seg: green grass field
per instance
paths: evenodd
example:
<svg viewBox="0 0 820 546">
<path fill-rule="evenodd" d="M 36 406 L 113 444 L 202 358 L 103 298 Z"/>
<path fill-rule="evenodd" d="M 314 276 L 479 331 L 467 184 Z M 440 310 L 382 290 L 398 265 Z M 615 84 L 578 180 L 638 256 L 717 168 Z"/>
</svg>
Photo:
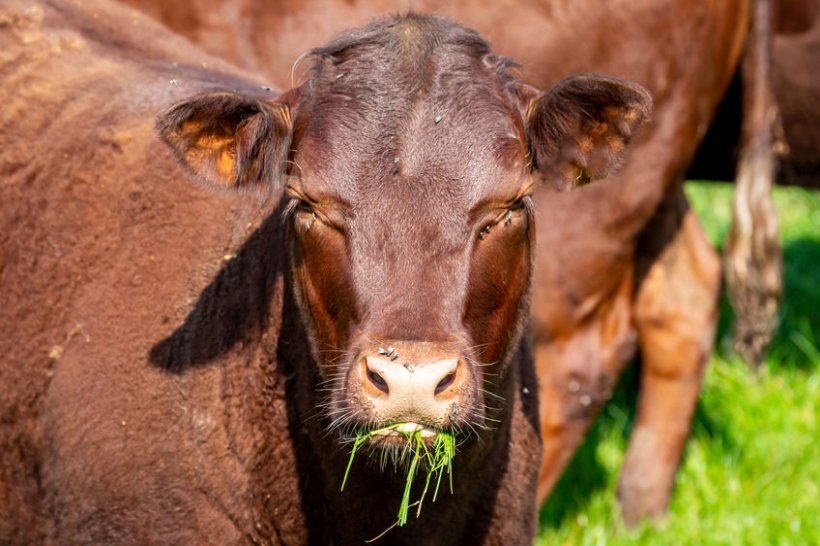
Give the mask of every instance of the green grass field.
<svg viewBox="0 0 820 546">
<path fill-rule="evenodd" d="M 794 188 L 776 188 L 775 202 L 780 218 L 785 267 L 785 292 L 781 309 L 779 330 L 770 350 L 765 370 L 755 375 L 731 355 L 731 309 L 723 298 L 715 353 L 708 368 L 689 443 L 685 451 L 668 517 L 662 522 L 627 530 L 620 521 L 615 489 L 634 416 L 638 377 L 634 370 L 627 373 L 540 514 L 539 544 L 606 545 L 807 545 L 820 543 L 820 350 L 820 193 Z M 685 191 L 715 246 L 723 243 L 730 223 L 732 185 L 690 182 Z"/>
</svg>

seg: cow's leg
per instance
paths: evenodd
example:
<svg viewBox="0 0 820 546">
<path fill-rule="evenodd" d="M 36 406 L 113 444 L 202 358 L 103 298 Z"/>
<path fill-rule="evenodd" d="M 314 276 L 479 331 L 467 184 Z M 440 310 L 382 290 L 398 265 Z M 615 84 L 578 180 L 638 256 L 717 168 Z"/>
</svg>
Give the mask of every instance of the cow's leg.
<svg viewBox="0 0 820 546">
<path fill-rule="evenodd" d="M 706 363 L 712 350 L 720 283 L 720 259 L 708 242 L 695 216 L 688 207 L 681 186 L 671 190 L 665 202 L 646 230 L 638 252 L 638 284 L 634 312 L 642 358 L 641 385 L 637 419 L 630 441 L 625 463 L 619 480 L 618 495 L 626 523 L 634 523 L 645 517 L 657 517 L 665 512 L 684 444 L 689 431 Z"/>
<path fill-rule="evenodd" d="M 569 372 L 544 374 L 539 372 L 540 423 L 543 446 L 543 455 L 539 477 L 537 503 L 540 507 L 557 482 L 600 408 L 601 400 L 606 395 L 593 397 L 587 394 L 582 403 L 580 399 L 581 395 L 573 396 L 581 391 L 580 375 Z M 535 345 L 535 361 L 540 363 L 554 361 L 553 351 L 546 345 Z M 584 392 L 589 393 L 589 381 L 584 381 L 585 385 Z"/>
<path fill-rule="evenodd" d="M 603 404 L 609 399 L 621 373 L 635 352 L 635 334 L 630 315 L 631 311 L 632 271 L 627 267 L 620 282 L 611 287 L 609 293 L 589 296 L 596 304 L 580 323 L 567 330 L 569 335 L 545 342 L 535 341 L 535 355 L 539 386 L 540 423 L 543 446 L 543 455 L 538 488 L 538 506 L 542 504 L 558 480 Z"/>
</svg>

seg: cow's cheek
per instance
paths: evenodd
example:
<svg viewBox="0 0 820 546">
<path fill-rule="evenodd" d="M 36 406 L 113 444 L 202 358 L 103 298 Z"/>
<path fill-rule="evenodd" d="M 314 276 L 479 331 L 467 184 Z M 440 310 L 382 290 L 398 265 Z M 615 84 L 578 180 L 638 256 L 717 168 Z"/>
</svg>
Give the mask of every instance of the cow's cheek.
<svg viewBox="0 0 820 546">
<path fill-rule="evenodd" d="M 320 354 L 339 354 L 335 351 L 327 349 L 343 350 L 347 346 L 351 324 L 356 319 L 356 309 L 354 293 L 349 273 L 349 263 L 344 236 L 336 230 L 323 226 L 316 226 L 311 231 L 298 235 L 299 258 L 296 263 L 296 277 L 299 283 L 305 304 L 313 326 Z"/>
<path fill-rule="evenodd" d="M 485 362 L 496 362 L 502 359 L 514 335 L 519 331 L 516 322 L 520 319 L 522 300 L 526 293 L 530 275 L 530 244 L 525 225 L 497 227 L 486 239 L 479 242 L 473 254 L 469 280 L 469 295 L 465 318 L 465 323 L 474 342 L 483 348 L 480 359 Z"/>
</svg>

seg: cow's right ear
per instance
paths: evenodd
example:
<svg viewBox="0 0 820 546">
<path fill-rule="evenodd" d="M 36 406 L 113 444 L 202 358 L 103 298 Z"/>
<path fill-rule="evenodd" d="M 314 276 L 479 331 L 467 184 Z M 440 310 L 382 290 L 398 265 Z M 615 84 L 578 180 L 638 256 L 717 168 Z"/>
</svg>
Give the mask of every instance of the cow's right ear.
<svg viewBox="0 0 820 546">
<path fill-rule="evenodd" d="M 652 100 L 648 91 L 638 84 L 595 74 L 584 74 L 564 79 L 545 94 L 520 85 L 517 92 L 526 106 L 527 133 L 531 151 L 533 168 L 537 170 L 559 190 L 570 189 L 607 176 L 623 159 L 626 149 L 640 126 L 649 120 L 652 109 Z"/>
<path fill-rule="evenodd" d="M 227 189 L 270 187 L 276 184 L 287 160 L 292 134 L 292 118 L 289 105 L 279 101 L 267 102 L 234 93 L 222 92 L 201 95 L 175 105 L 159 116 L 156 126 L 162 138 L 174 152 L 178 159 L 201 181 L 209 185 Z"/>
</svg>

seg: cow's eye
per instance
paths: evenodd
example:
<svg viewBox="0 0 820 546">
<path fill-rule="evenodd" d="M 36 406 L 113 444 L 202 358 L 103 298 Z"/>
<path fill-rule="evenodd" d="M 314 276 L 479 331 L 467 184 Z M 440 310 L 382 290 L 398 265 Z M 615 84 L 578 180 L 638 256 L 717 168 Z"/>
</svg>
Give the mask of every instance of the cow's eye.
<svg viewBox="0 0 820 546">
<path fill-rule="evenodd" d="M 308 202 L 300 199 L 296 200 L 295 209 L 295 214 L 314 214 L 313 206 Z"/>
<path fill-rule="evenodd" d="M 500 214 L 494 217 L 493 220 L 484 225 L 479 232 L 479 239 L 483 240 L 492 233 L 493 229 L 509 227 L 513 224 L 517 217 L 521 215 L 526 215 L 528 210 L 531 206 L 530 195 L 525 195 L 513 203 Z"/>
<path fill-rule="evenodd" d="M 316 212 L 308 201 L 297 197 L 293 197 L 287 207 L 285 214 L 286 218 L 294 222 L 294 225 L 301 230 L 308 231 L 312 228 L 317 218 Z"/>
<path fill-rule="evenodd" d="M 303 207 L 298 207 L 295 216 L 295 220 L 305 232 L 310 231 L 316 222 L 317 221 L 317 217 L 316 213 L 308 203 Z"/>
</svg>

